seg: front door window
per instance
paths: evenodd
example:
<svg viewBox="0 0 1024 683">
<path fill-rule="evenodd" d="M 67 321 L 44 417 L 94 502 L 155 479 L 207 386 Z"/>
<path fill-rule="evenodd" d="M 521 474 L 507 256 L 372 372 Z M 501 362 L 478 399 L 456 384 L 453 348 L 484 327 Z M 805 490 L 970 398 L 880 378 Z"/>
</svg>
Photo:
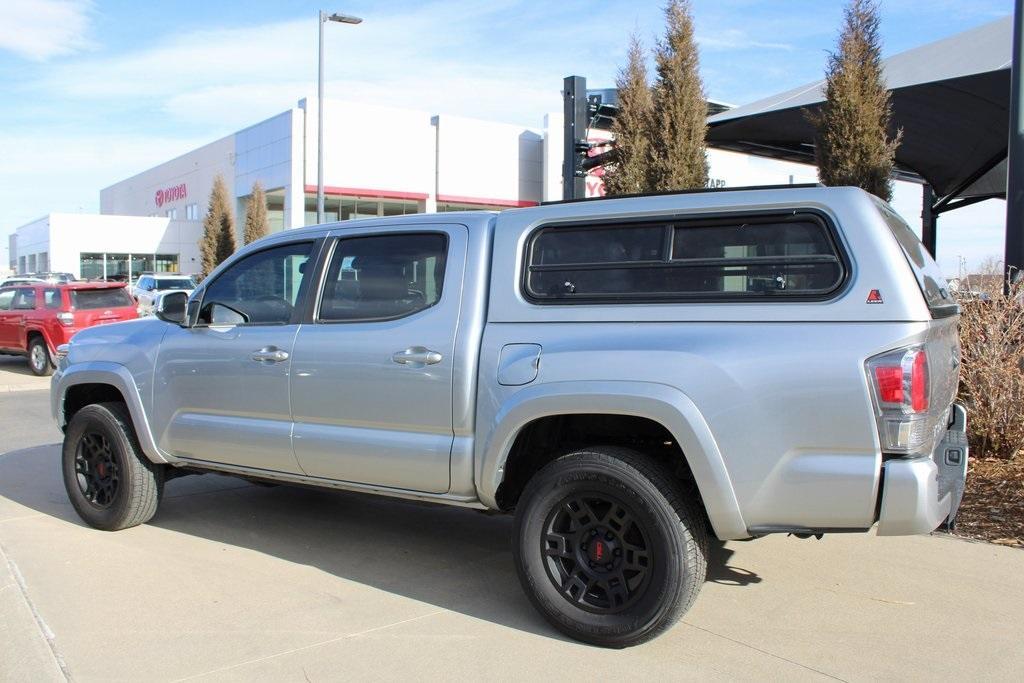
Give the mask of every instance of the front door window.
<svg viewBox="0 0 1024 683">
<path fill-rule="evenodd" d="M 258 252 L 234 264 L 209 285 L 203 298 L 199 316 L 199 324 L 244 324 L 261 325 L 286 324 L 292 319 L 313 247 L 313 242 L 301 242 L 284 245 Z"/>
</svg>

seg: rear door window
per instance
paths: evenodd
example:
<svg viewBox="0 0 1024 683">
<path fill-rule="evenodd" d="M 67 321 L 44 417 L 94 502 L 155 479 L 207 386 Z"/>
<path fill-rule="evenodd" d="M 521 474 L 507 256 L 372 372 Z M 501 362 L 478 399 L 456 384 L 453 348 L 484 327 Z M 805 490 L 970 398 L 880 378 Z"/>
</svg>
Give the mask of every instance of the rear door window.
<svg viewBox="0 0 1024 683">
<path fill-rule="evenodd" d="M 10 310 L 12 305 L 15 293 L 15 289 L 5 289 L 0 291 L 0 311 Z"/>
<path fill-rule="evenodd" d="M 389 320 L 408 316 L 436 305 L 441 299 L 447 255 L 447 236 L 441 233 L 392 234 L 341 239 L 335 249 L 327 274 L 320 302 L 318 322 Z"/>
<path fill-rule="evenodd" d="M 935 318 L 954 314 L 960 310 L 949 289 L 948 284 L 941 272 L 940 268 L 913 231 L 900 216 L 881 200 L 877 200 L 876 205 L 902 250 L 913 271 L 928 306 Z"/>
<path fill-rule="evenodd" d="M 43 290 L 44 302 L 45 309 L 60 309 L 62 306 L 62 300 L 61 291 L 56 288 L 47 288 Z"/>
<path fill-rule="evenodd" d="M 609 301 L 645 302 L 701 300 L 714 301 L 795 298 L 825 298 L 837 290 L 844 281 L 846 270 L 837 244 L 826 221 L 817 214 L 800 212 L 779 216 L 747 216 L 689 220 L 666 220 L 643 224 L 550 226 L 533 234 L 528 251 L 525 290 L 528 297 L 539 303 L 579 303 Z"/>
<path fill-rule="evenodd" d="M 36 293 L 34 288 L 21 288 L 16 291 L 12 308 L 16 310 L 33 310 L 36 305 Z"/>
<path fill-rule="evenodd" d="M 90 309 L 127 307 L 134 305 L 131 297 L 123 287 L 104 289 L 71 289 L 71 304 L 73 308 L 81 310 Z"/>
</svg>

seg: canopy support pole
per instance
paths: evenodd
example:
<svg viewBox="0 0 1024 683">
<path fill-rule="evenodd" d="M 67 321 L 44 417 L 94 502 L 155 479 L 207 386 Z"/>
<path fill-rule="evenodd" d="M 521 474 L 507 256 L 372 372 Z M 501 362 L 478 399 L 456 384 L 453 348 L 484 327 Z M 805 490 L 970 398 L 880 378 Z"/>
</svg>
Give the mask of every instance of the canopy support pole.
<svg viewBox="0 0 1024 683">
<path fill-rule="evenodd" d="M 937 233 L 937 223 L 938 215 L 934 208 L 936 197 L 933 189 L 930 184 L 926 183 L 922 185 L 922 243 L 934 259 L 936 255 Z"/>
<path fill-rule="evenodd" d="M 1013 41 L 1011 69 L 1011 85 L 1007 180 L 1006 222 L 1004 264 L 1008 278 L 1016 276 L 1016 272 L 1024 266 L 1024 110 L 1021 99 L 1024 94 L 1022 87 L 1024 56 L 1024 0 L 1016 0 L 1013 22 Z M 1008 289 L 1009 279 L 1003 285 Z"/>
</svg>

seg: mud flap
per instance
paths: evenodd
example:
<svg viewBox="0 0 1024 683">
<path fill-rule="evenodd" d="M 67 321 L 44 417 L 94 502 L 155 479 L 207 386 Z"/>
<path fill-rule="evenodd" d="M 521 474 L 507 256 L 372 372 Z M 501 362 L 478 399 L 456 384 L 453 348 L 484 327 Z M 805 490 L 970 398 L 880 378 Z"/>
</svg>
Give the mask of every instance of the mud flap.
<svg viewBox="0 0 1024 683">
<path fill-rule="evenodd" d="M 968 443 L 966 431 L 967 421 L 966 409 L 961 404 L 952 404 L 951 409 L 951 421 L 947 431 L 933 454 L 933 458 L 938 468 L 937 480 L 939 497 L 949 494 L 951 503 L 949 514 L 944 523 L 945 530 L 951 531 L 955 528 L 956 516 L 963 497 L 968 461 Z"/>
</svg>

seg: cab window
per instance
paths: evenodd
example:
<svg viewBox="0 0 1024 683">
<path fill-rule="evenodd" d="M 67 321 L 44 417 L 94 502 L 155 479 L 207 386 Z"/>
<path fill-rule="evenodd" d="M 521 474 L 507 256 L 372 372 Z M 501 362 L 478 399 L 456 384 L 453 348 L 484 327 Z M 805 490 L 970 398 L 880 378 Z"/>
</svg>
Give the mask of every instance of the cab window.
<svg viewBox="0 0 1024 683">
<path fill-rule="evenodd" d="M 15 293 L 15 289 L 6 289 L 4 290 L 0 290 L 0 311 L 10 310 L 12 305 Z"/>
<path fill-rule="evenodd" d="M 209 325 L 249 325 L 288 324 L 298 306 L 301 292 L 314 246 L 314 241 L 287 244 L 255 253 L 235 263 L 221 274 L 208 286 L 202 300 L 198 323 Z"/>
</svg>

